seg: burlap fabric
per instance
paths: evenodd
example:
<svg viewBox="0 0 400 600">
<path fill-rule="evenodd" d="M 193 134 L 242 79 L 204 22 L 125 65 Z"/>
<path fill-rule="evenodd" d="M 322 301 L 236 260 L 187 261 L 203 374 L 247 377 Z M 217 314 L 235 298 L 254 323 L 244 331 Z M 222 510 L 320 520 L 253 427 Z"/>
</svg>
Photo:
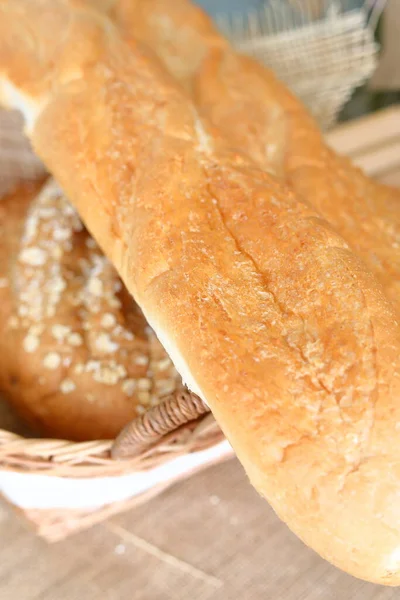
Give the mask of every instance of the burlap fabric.
<svg viewBox="0 0 400 600">
<path fill-rule="evenodd" d="M 375 3 L 372 11 L 368 8 L 370 0 L 355 2 L 351 0 L 268 0 L 239 13 L 233 12 L 216 16 L 220 28 L 237 49 L 254 57 L 271 68 L 306 105 L 318 121 L 322 129 L 328 130 L 336 121 L 338 114 L 356 87 L 361 85 L 371 77 L 377 64 L 378 48 L 374 38 L 374 30 L 379 15 L 385 4 L 384 0 Z"/>
</svg>

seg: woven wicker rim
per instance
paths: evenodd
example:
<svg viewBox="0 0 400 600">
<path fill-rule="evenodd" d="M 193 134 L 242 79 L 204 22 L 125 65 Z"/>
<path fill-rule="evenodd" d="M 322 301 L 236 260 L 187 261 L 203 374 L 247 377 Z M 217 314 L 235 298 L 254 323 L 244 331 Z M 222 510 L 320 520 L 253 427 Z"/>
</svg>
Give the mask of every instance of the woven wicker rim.
<svg viewBox="0 0 400 600">
<path fill-rule="evenodd" d="M 210 410 L 198 396 L 186 389 L 169 395 L 159 404 L 149 410 L 142 416 L 137 418 L 127 425 L 123 429 L 117 437 L 111 449 L 111 456 L 116 459 L 131 458 L 144 452 L 171 433 L 183 426 L 198 419 Z"/>
<path fill-rule="evenodd" d="M 179 456 L 209 448 L 225 438 L 211 414 L 204 415 L 209 410 L 198 397 L 186 391 L 181 391 L 167 397 L 158 405 L 126 426 L 116 440 L 100 440 L 84 442 L 76 442 L 52 439 L 31 439 L 0 429 L 0 464 L 3 470 L 35 473 L 44 473 L 56 476 L 91 477 L 121 474 L 134 471 L 145 471 L 165 463 Z M 121 458 L 125 460 L 115 460 Z"/>
</svg>

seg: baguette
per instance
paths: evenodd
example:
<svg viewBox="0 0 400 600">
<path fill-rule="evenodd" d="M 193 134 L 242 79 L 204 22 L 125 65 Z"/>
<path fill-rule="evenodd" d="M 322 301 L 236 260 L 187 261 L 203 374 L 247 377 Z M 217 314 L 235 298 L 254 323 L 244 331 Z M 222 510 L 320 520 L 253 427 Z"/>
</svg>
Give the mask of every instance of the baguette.
<svg viewBox="0 0 400 600">
<path fill-rule="evenodd" d="M 39 156 L 53 173 L 116 268 L 189 387 L 209 404 L 253 484 L 294 532 L 321 555 L 348 572 L 372 581 L 394 585 L 400 583 L 400 479 L 400 446 L 397 425 L 400 421 L 400 332 L 394 311 L 376 280 L 327 222 L 310 206 L 279 181 L 230 146 L 209 121 L 201 118 L 194 105 L 150 54 L 132 40 L 126 42 L 108 18 L 71 0 L 0 0 L 0 94 L 3 104 L 20 108 L 26 117 L 27 131 Z"/>
<path fill-rule="evenodd" d="M 218 32 L 209 17 L 189 0 L 118 0 L 107 6 L 116 22 L 127 32 L 151 48 L 169 71 L 190 94 L 196 104 L 236 147 L 249 155 L 256 164 L 285 179 L 300 197 L 311 204 L 350 245 L 377 277 L 400 314 L 400 250 L 398 244 L 400 236 L 400 191 L 375 182 L 367 177 L 346 158 L 340 157 L 328 148 L 315 122 L 304 107 L 275 76 L 272 72 L 252 59 L 238 54 Z"/>
<path fill-rule="evenodd" d="M 35 432 L 57 438 L 74 440 L 113 439 L 127 423 L 163 396 L 179 388 L 180 382 L 170 360 L 147 324 L 140 310 L 129 296 L 112 266 L 83 227 L 78 215 L 53 180 L 49 180 L 42 188 L 42 183 L 20 185 L 0 202 L 0 229 L 2 236 L 0 247 L 0 348 L 2 359 L 0 374 L 0 389 L 10 403 Z"/>
</svg>

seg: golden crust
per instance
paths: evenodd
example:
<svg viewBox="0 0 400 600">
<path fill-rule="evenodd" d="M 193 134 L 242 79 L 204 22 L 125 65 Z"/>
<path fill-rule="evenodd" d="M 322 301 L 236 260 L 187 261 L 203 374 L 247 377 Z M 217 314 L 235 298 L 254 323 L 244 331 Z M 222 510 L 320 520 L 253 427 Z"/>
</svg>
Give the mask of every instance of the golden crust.
<svg viewBox="0 0 400 600">
<path fill-rule="evenodd" d="M 223 131 L 233 145 L 249 155 L 256 164 L 286 179 L 300 196 L 314 207 L 339 233 L 378 278 L 396 309 L 400 312 L 400 252 L 398 245 L 400 234 L 400 191 L 374 182 L 365 176 L 346 159 L 339 157 L 328 149 L 315 122 L 303 106 L 275 76 L 270 70 L 262 67 L 253 60 L 236 53 L 217 31 L 211 20 L 200 9 L 187 0 L 117 0 L 110 7 L 112 16 L 125 30 L 150 47 L 173 76 L 180 82 L 211 121 Z"/>
<path fill-rule="evenodd" d="M 179 386 L 177 373 L 137 306 L 131 299 L 112 266 L 84 228 L 77 214 L 53 181 L 48 181 L 40 191 L 40 184 L 20 186 L 11 194 L 1 200 L 0 228 L 2 232 L 0 285 L 2 369 L 0 373 L 0 386 L 19 413 L 37 430 L 47 435 L 76 440 L 114 438 L 125 424 Z"/>
<path fill-rule="evenodd" d="M 126 45 L 108 20 L 88 10 L 74 10 L 68 2 L 1 0 L 0 63 L 5 80 L 18 88 L 26 116 L 31 117 L 29 100 L 40 113 L 32 117 L 32 139 L 37 152 L 57 178 L 116 267 L 187 382 L 207 400 L 254 484 L 293 530 L 324 557 L 357 576 L 393 585 L 400 582 L 399 478 L 400 450 L 396 426 L 400 419 L 400 335 L 393 311 L 377 282 L 321 216 L 286 187 L 230 149 L 149 55 L 132 41 Z M 27 25 L 41 37 L 43 7 L 63 18 L 63 37 L 52 31 L 54 41 L 41 48 L 41 65 L 48 63 L 34 89 L 25 83 L 19 67 L 37 61 L 37 47 L 24 42 Z M 15 105 L 12 94 L 3 87 L 3 99 Z M 21 42 L 16 49 L 11 32 L 17 28 Z M 84 53 L 73 51 L 83 43 Z"/>
</svg>

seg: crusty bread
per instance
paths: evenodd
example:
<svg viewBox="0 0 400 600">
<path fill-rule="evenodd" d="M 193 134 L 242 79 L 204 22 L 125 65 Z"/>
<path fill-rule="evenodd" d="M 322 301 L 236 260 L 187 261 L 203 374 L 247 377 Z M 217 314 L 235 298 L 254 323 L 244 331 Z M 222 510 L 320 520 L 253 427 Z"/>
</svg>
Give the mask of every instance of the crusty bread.
<svg viewBox="0 0 400 600">
<path fill-rule="evenodd" d="M 121 275 L 188 385 L 208 402 L 254 484 L 286 522 L 305 541 L 332 562 L 355 575 L 388 584 L 400 583 L 400 507 L 400 443 L 396 428 L 400 418 L 400 333 L 395 314 L 377 282 L 329 225 L 285 186 L 229 147 L 149 54 L 132 41 L 126 44 L 107 18 L 68 0 L 0 0 L 0 43 L 1 95 L 4 103 L 22 108 L 35 149 L 54 174 Z"/>
<path fill-rule="evenodd" d="M 141 312 L 128 294 L 113 267 L 84 228 L 76 212 L 51 179 L 40 191 L 40 184 L 22 185 L 0 201 L 0 225 L 2 236 L 0 248 L 0 297 L 1 301 L 0 342 L 2 361 L 0 372 L 0 389 L 19 413 L 35 430 L 48 435 L 74 440 L 107 439 L 115 437 L 125 424 L 179 386 L 178 376 L 170 360 L 147 324 Z"/>
<path fill-rule="evenodd" d="M 400 249 L 398 242 L 400 235 L 400 191 L 377 183 L 366 177 L 348 160 L 338 156 L 328 149 L 316 124 L 304 107 L 275 76 L 270 70 L 263 68 L 253 60 L 238 54 L 218 32 L 209 17 L 189 0 L 115 0 L 107 6 L 113 17 L 126 32 L 133 35 L 151 48 L 169 71 L 191 95 L 196 103 L 230 140 L 232 144 L 249 155 L 258 165 L 284 177 L 298 193 L 322 215 L 351 246 L 378 278 L 400 315 Z"/>
</svg>

